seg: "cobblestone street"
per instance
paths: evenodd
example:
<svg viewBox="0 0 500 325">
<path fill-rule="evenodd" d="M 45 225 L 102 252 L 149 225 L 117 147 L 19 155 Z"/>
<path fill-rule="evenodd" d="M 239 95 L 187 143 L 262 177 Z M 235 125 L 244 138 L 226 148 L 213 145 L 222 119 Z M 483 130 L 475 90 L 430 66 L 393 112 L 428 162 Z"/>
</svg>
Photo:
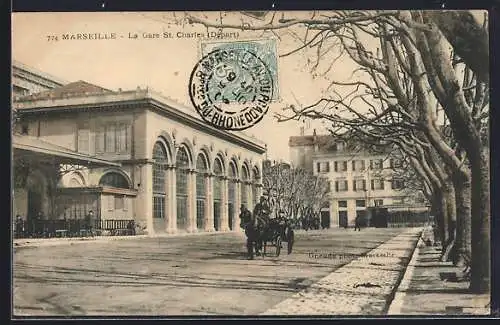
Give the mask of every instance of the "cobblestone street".
<svg viewBox="0 0 500 325">
<path fill-rule="evenodd" d="M 78 243 L 67 242 L 59 245 L 34 247 L 19 246 L 14 249 L 13 286 L 14 316 L 90 315 L 259 315 L 323 278 L 339 267 L 348 263 L 361 254 L 366 253 L 401 233 L 405 229 L 364 229 L 360 232 L 342 229 L 333 229 L 323 231 L 297 232 L 295 249 L 291 255 L 286 255 L 286 242 L 279 257 L 269 256 L 250 261 L 246 259 L 243 234 L 231 233 L 190 236 L 146 238 Z"/>
</svg>

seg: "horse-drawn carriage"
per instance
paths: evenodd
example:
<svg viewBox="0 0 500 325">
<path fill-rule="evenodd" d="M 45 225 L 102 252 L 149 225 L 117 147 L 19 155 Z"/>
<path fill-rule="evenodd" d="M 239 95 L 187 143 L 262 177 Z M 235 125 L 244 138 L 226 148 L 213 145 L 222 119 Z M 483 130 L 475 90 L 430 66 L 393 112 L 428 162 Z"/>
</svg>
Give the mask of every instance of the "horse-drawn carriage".
<svg viewBox="0 0 500 325">
<path fill-rule="evenodd" d="M 280 254 L 283 243 L 287 243 L 287 253 L 291 255 L 294 242 L 294 231 L 289 221 L 285 218 L 276 218 L 274 219 L 269 219 L 268 223 L 263 225 L 259 231 L 260 237 L 257 241 L 257 245 L 258 250 L 262 251 L 262 256 L 266 256 L 268 243 L 274 248 L 274 254 L 277 258 Z M 260 248 L 264 250 L 260 250 Z"/>
<path fill-rule="evenodd" d="M 268 243 L 274 248 L 274 254 L 277 258 L 280 254 L 283 243 L 287 243 L 287 253 L 291 254 L 294 242 L 294 235 L 293 224 L 282 214 L 276 218 L 270 218 L 271 210 L 264 196 L 262 196 L 259 203 L 256 204 L 253 213 L 248 210 L 242 204 L 241 223 L 240 227 L 244 228 L 247 236 L 247 247 L 249 258 L 253 259 L 254 255 L 254 248 L 257 255 L 266 256 Z"/>
</svg>

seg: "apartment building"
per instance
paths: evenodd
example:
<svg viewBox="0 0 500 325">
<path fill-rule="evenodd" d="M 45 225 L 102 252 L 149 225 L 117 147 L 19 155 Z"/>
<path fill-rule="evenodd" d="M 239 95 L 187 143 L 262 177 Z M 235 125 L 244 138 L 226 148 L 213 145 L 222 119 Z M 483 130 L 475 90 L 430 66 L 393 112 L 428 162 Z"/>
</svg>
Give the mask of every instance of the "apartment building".
<svg viewBox="0 0 500 325">
<path fill-rule="evenodd" d="M 329 181 L 331 195 L 329 205 L 325 204 L 322 210 L 322 215 L 329 214 L 331 227 L 344 227 L 353 225 L 356 216 L 367 216 L 368 207 L 392 207 L 405 205 L 404 180 L 393 177 L 393 169 L 401 167 L 402 160 L 396 159 L 389 159 L 387 154 L 374 153 L 367 150 L 361 150 L 359 146 L 341 140 L 335 139 L 330 135 L 317 135 L 315 129 L 312 135 L 293 136 L 288 139 L 292 165 L 314 171 L 315 175 L 326 177 Z"/>
</svg>

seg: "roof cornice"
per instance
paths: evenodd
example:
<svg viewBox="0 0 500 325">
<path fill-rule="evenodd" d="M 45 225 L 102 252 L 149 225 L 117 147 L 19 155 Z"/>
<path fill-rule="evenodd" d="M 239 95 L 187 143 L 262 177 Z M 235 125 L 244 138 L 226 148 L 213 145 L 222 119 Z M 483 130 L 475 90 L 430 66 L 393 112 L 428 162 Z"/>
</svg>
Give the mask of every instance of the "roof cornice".
<svg viewBox="0 0 500 325">
<path fill-rule="evenodd" d="M 259 154 L 265 153 L 266 149 L 264 143 L 256 139 L 250 137 L 240 132 L 232 132 L 221 130 L 211 126 L 199 118 L 194 117 L 191 110 L 177 103 L 151 91 L 147 90 L 128 91 L 98 94 L 61 98 L 24 101 L 14 102 L 13 105 L 19 114 L 24 115 L 31 115 L 58 113 L 76 111 L 83 109 L 92 109 L 96 108 L 100 109 L 125 108 L 140 108 L 152 110 L 184 124 L 230 142 L 244 147 Z"/>
</svg>

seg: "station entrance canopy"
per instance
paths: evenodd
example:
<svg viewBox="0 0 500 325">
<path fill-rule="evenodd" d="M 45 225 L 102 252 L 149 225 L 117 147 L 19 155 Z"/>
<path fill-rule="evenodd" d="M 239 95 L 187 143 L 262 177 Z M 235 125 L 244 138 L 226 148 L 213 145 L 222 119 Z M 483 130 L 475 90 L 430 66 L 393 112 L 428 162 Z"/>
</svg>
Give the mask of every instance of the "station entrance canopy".
<svg viewBox="0 0 500 325">
<path fill-rule="evenodd" d="M 33 136 L 12 134 L 13 156 L 14 160 L 35 161 L 41 164 L 45 163 L 55 165 L 55 164 L 76 166 L 89 167 L 119 167 L 121 164 L 98 158 L 88 155 L 76 152 L 72 150 L 56 145 Z"/>
</svg>

